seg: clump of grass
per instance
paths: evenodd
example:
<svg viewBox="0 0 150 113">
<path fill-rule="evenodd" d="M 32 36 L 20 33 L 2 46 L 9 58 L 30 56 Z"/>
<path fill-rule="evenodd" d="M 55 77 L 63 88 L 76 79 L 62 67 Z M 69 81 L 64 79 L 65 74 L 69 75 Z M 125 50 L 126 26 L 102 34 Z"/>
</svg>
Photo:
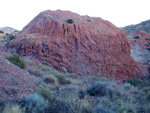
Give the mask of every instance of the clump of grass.
<svg viewBox="0 0 150 113">
<path fill-rule="evenodd" d="M 67 76 L 65 77 L 76 78 L 79 76 L 77 74 L 73 73 L 66 73 L 65 75 Z"/>
<path fill-rule="evenodd" d="M 10 106 L 12 107 L 8 106 L 4 109 L 3 113 L 25 113 L 25 109 L 20 108 L 20 106 L 16 105 L 14 106 Z"/>
<path fill-rule="evenodd" d="M 6 60 L 8 60 L 12 63 L 21 68 L 24 69 L 26 68 L 26 65 L 23 59 L 17 54 L 14 54 L 10 56 L 5 57 L 8 59 Z"/>
<path fill-rule="evenodd" d="M 44 87 L 40 85 L 37 90 L 37 93 L 44 97 L 46 100 L 52 101 L 53 97 L 51 91 L 50 93 L 49 89 L 45 88 Z"/>
<path fill-rule="evenodd" d="M 92 78 L 98 81 L 106 81 L 107 79 L 107 78 L 103 76 L 97 77 L 98 76 L 93 76 Z"/>
<path fill-rule="evenodd" d="M 61 73 L 54 69 L 48 66 L 41 64 L 39 64 L 38 67 L 38 69 L 42 71 L 47 72 L 47 74 L 51 74 L 56 75 L 62 74 Z"/>
<path fill-rule="evenodd" d="M 69 80 L 67 80 L 63 74 L 58 74 L 56 75 L 55 75 L 58 80 L 60 84 L 70 84 L 72 82 Z"/>
<path fill-rule="evenodd" d="M 43 76 L 43 75 L 40 70 L 36 69 L 31 69 L 29 70 L 28 70 L 30 74 L 36 75 L 39 76 Z"/>
<path fill-rule="evenodd" d="M 30 66 L 33 66 L 35 63 L 31 61 L 27 62 Z"/>
<path fill-rule="evenodd" d="M 126 103 L 125 103 L 121 100 L 120 99 L 116 101 L 118 102 L 116 103 L 118 108 L 118 111 L 120 111 L 120 113 L 136 113 L 136 111 L 133 106 L 130 105 L 132 104 Z"/>
<path fill-rule="evenodd" d="M 44 80 L 46 83 L 55 84 L 57 87 L 58 85 L 58 81 L 56 77 L 51 74 L 46 76 L 45 76 Z"/>
<path fill-rule="evenodd" d="M 31 94 L 27 96 L 22 100 L 21 105 L 26 108 L 26 113 L 44 113 L 46 108 L 48 108 L 48 102 L 40 95 L 36 93 L 32 94 Z M 19 113 L 21 112 L 17 112 L 15 113 Z"/>
<path fill-rule="evenodd" d="M 50 75 L 54 75 L 58 80 L 60 84 L 69 84 L 72 82 L 68 80 L 65 78 L 65 75 L 52 68 L 49 67 L 42 64 L 39 64 L 38 69 L 41 70 Z"/>
<path fill-rule="evenodd" d="M 73 19 L 68 19 L 66 22 L 70 24 L 72 24 L 74 22 Z"/>
</svg>

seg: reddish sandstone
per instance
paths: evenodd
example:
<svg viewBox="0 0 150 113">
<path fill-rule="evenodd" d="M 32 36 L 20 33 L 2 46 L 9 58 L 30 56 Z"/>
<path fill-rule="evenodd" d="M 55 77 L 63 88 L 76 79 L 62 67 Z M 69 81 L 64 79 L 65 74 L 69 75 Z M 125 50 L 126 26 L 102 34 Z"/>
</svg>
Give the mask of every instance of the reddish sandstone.
<svg viewBox="0 0 150 113">
<path fill-rule="evenodd" d="M 125 80 L 139 74 L 140 73 L 137 64 L 130 55 L 130 45 L 127 37 L 126 36 L 124 31 L 118 28 L 109 22 L 100 18 L 85 16 L 81 16 L 77 14 L 67 11 L 59 11 L 61 10 L 53 11 L 48 11 L 50 10 L 42 12 L 32 20 L 20 33 L 17 37 L 9 46 L 11 48 L 16 48 L 16 52 L 23 56 L 30 55 L 34 56 L 40 60 L 44 63 L 49 65 L 53 67 L 61 72 L 65 72 L 76 73 L 82 75 L 95 75 L 100 76 L 98 75 L 110 76 L 117 79 Z M 73 19 L 74 22 L 71 24 L 65 22 L 69 19 Z"/>
</svg>

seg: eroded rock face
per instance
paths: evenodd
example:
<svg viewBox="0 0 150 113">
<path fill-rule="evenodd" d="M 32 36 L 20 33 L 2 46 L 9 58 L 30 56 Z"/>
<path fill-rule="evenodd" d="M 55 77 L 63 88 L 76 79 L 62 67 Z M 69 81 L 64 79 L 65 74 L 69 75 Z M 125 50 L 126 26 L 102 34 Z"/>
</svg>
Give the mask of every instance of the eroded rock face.
<svg viewBox="0 0 150 113">
<path fill-rule="evenodd" d="M 23 56 L 30 55 L 34 56 L 40 60 L 44 63 L 49 65 L 62 72 L 66 72 L 75 73 L 82 75 L 95 75 L 100 76 L 98 75 L 110 76 L 116 79 L 120 79 L 122 80 L 133 77 L 134 75 L 138 75 L 140 73 L 138 69 L 137 63 L 134 61 L 130 55 L 130 47 L 128 39 L 125 34 L 124 31 L 116 27 L 111 23 L 100 18 L 94 18 L 87 16 L 81 16 L 77 14 L 67 11 L 62 11 L 58 10 L 56 11 L 46 11 L 42 12 L 29 23 L 21 32 L 17 37 L 17 39 L 13 40 L 10 45 L 9 43 L 7 48 L 15 48 L 16 52 Z M 73 19 L 73 23 L 72 24 L 65 22 L 69 19 Z"/>
<path fill-rule="evenodd" d="M 145 65 L 149 64 L 150 66 L 150 33 L 147 33 L 143 31 L 135 31 L 133 32 L 132 32 L 128 35 L 130 35 L 129 37 L 131 45 L 131 56 L 136 60 L 141 63 Z"/>
</svg>

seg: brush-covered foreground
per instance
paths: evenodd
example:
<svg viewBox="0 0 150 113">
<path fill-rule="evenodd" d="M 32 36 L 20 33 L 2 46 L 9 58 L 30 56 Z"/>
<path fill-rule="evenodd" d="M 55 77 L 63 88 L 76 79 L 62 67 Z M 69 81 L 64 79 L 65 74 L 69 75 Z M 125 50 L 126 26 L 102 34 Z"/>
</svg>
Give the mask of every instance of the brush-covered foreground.
<svg viewBox="0 0 150 113">
<path fill-rule="evenodd" d="M 29 61 L 25 63 L 30 67 L 29 71 L 32 75 L 37 77 L 39 86 L 35 92 L 20 99 L 13 101 L 10 104 L 3 100 L 0 101 L 0 110 L 4 113 L 149 113 L 150 109 L 150 78 L 145 79 L 141 80 L 137 78 L 128 81 L 128 83 L 122 83 L 103 77 L 90 76 L 92 77 L 84 76 L 79 76 L 75 74 L 66 74 L 60 73 L 52 68 L 49 67 L 42 64 L 36 65 L 33 61 Z"/>
</svg>

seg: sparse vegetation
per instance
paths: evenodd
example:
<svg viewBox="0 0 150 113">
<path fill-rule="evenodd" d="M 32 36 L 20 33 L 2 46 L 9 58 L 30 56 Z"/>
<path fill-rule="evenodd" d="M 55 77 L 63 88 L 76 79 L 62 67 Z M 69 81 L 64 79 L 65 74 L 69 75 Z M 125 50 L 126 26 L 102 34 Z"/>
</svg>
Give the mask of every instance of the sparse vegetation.
<svg viewBox="0 0 150 113">
<path fill-rule="evenodd" d="M 49 90 L 49 89 L 42 87 L 44 86 L 39 86 L 37 90 L 37 93 L 44 97 L 46 99 L 50 101 L 52 101 L 53 98 L 52 94 Z"/>
<path fill-rule="evenodd" d="M 38 76 L 42 76 L 43 75 L 40 70 L 36 69 L 31 69 L 29 70 L 28 70 L 30 74 L 37 75 Z"/>
<path fill-rule="evenodd" d="M 73 19 L 68 19 L 66 22 L 70 24 L 72 24 L 74 22 Z"/>
<path fill-rule="evenodd" d="M 26 68 L 26 65 L 23 59 L 17 54 L 14 54 L 10 56 L 5 57 L 8 59 L 6 60 L 8 60 L 15 65 L 16 65 L 21 68 L 24 69 Z"/>
<path fill-rule="evenodd" d="M 32 61 L 31 65 L 27 63 L 31 68 L 32 69 L 28 71 L 35 75 L 39 75 L 38 78 L 40 78 L 40 84 L 35 93 L 25 96 L 21 103 L 17 104 L 22 106 L 18 109 L 25 110 L 25 113 L 81 113 L 122 113 L 149 113 L 150 107 L 150 87 L 149 89 L 150 81 L 150 77 L 140 79 L 136 77 L 132 79 L 128 80 L 128 82 L 124 83 L 117 82 L 111 79 L 109 79 L 103 76 L 102 77 L 94 76 L 88 77 L 83 76 L 81 77 L 75 74 L 71 73 L 64 74 L 59 72 L 56 70 L 48 66 L 42 64 L 36 65 L 32 65 L 33 63 Z"/>
</svg>

